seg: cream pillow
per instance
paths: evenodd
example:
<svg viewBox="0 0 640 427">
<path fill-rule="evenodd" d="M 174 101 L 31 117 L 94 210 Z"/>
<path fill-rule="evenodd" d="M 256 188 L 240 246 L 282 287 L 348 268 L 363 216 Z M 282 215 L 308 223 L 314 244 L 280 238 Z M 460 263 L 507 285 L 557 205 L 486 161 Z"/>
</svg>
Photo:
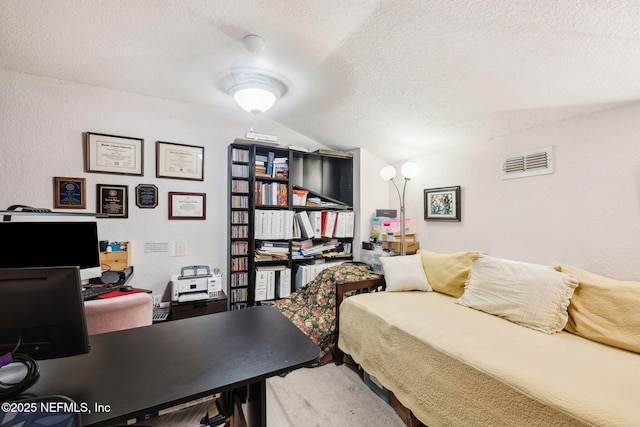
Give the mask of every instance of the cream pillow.
<svg viewBox="0 0 640 427">
<path fill-rule="evenodd" d="M 447 254 L 443 254 L 421 249 L 419 252 L 422 258 L 422 262 L 424 270 L 430 285 L 434 291 L 440 292 L 455 297 L 459 297 L 463 294 L 466 281 L 472 264 L 480 254 L 480 252 L 472 251 Z"/>
<path fill-rule="evenodd" d="M 422 259 L 418 253 L 413 255 L 386 257 L 380 258 L 385 279 L 387 291 L 408 291 L 412 290 L 425 291 L 432 291 L 422 266 Z"/>
<path fill-rule="evenodd" d="M 563 264 L 558 264 L 554 267 L 559 271 L 576 276 L 580 283 L 575 291 L 568 309 L 569 319 L 565 327 L 567 331 L 601 343 L 640 353 L 640 282 L 617 280 L 605 277 L 571 266 Z"/>
<path fill-rule="evenodd" d="M 550 334 L 563 330 L 568 318 L 567 308 L 578 281 L 575 277 L 556 271 L 553 267 L 501 259 L 482 254 L 472 265 L 464 293 L 456 302 L 461 305 L 469 307 L 502 317 L 523 326 Z"/>
</svg>

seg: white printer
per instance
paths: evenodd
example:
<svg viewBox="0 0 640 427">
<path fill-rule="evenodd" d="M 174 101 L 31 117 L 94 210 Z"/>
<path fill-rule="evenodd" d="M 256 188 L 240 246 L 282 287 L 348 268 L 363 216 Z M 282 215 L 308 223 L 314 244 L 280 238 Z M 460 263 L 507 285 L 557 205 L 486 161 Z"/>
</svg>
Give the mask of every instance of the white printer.
<svg viewBox="0 0 640 427">
<path fill-rule="evenodd" d="M 205 300 L 218 297 L 218 293 L 221 289 L 222 281 L 220 270 L 216 268 L 212 275 L 209 266 L 203 266 L 196 265 L 182 267 L 180 274 L 174 274 L 171 278 L 171 302 L 184 302 Z"/>
</svg>

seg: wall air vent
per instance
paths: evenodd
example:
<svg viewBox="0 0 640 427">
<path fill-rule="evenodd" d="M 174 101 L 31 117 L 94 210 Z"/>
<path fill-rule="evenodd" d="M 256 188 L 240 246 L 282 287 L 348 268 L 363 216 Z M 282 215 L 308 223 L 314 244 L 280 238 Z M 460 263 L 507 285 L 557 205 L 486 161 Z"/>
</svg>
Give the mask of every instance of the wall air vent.
<svg viewBox="0 0 640 427">
<path fill-rule="evenodd" d="M 553 173 L 553 165 L 552 146 L 548 146 L 540 149 L 514 154 L 506 156 L 501 158 L 502 172 L 501 170 L 502 179 L 509 179 L 532 176 L 539 175 L 549 174 Z"/>
</svg>

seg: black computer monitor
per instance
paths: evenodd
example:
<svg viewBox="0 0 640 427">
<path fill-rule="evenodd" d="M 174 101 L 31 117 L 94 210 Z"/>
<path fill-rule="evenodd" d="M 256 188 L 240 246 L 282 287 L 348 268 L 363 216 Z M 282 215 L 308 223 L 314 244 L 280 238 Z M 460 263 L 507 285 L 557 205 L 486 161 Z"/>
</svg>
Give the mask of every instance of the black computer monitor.
<svg viewBox="0 0 640 427">
<path fill-rule="evenodd" d="M 78 267 L 47 267 L 42 268 L 0 269 L 0 356 L 9 353 L 17 353 L 24 354 L 36 360 L 64 357 L 87 353 L 89 349 L 89 344 L 79 271 Z"/>
<path fill-rule="evenodd" d="M 30 221 L 28 222 L 0 222 L 0 268 L 48 267 L 63 266 L 76 266 L 80 268 L 81 279 L 86 283 L 91 278 L 100 277 L 102 272 L 100 265 L 99 246 L 96 221 L 56 222 L 51 221 L 43 222 Z"/>
</svg>

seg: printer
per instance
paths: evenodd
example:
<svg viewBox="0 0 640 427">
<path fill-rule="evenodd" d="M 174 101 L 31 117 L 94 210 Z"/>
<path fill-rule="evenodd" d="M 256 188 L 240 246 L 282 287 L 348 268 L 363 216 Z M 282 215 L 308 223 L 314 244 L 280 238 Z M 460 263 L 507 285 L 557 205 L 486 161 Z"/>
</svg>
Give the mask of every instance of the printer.
<svg viewBox="0 0 640 427">
<path fill-rule="evenodd" d="M 185 302 L 205 300 L 218 297 L 218 293 L 221 289 L 222 281 L 220 270 L 216 268 L 212 275 L 209 266 L 194 265 L 182 267 L 180 274 L 174 274 L 171 278 L 171 302 Z"/>
</svg>

